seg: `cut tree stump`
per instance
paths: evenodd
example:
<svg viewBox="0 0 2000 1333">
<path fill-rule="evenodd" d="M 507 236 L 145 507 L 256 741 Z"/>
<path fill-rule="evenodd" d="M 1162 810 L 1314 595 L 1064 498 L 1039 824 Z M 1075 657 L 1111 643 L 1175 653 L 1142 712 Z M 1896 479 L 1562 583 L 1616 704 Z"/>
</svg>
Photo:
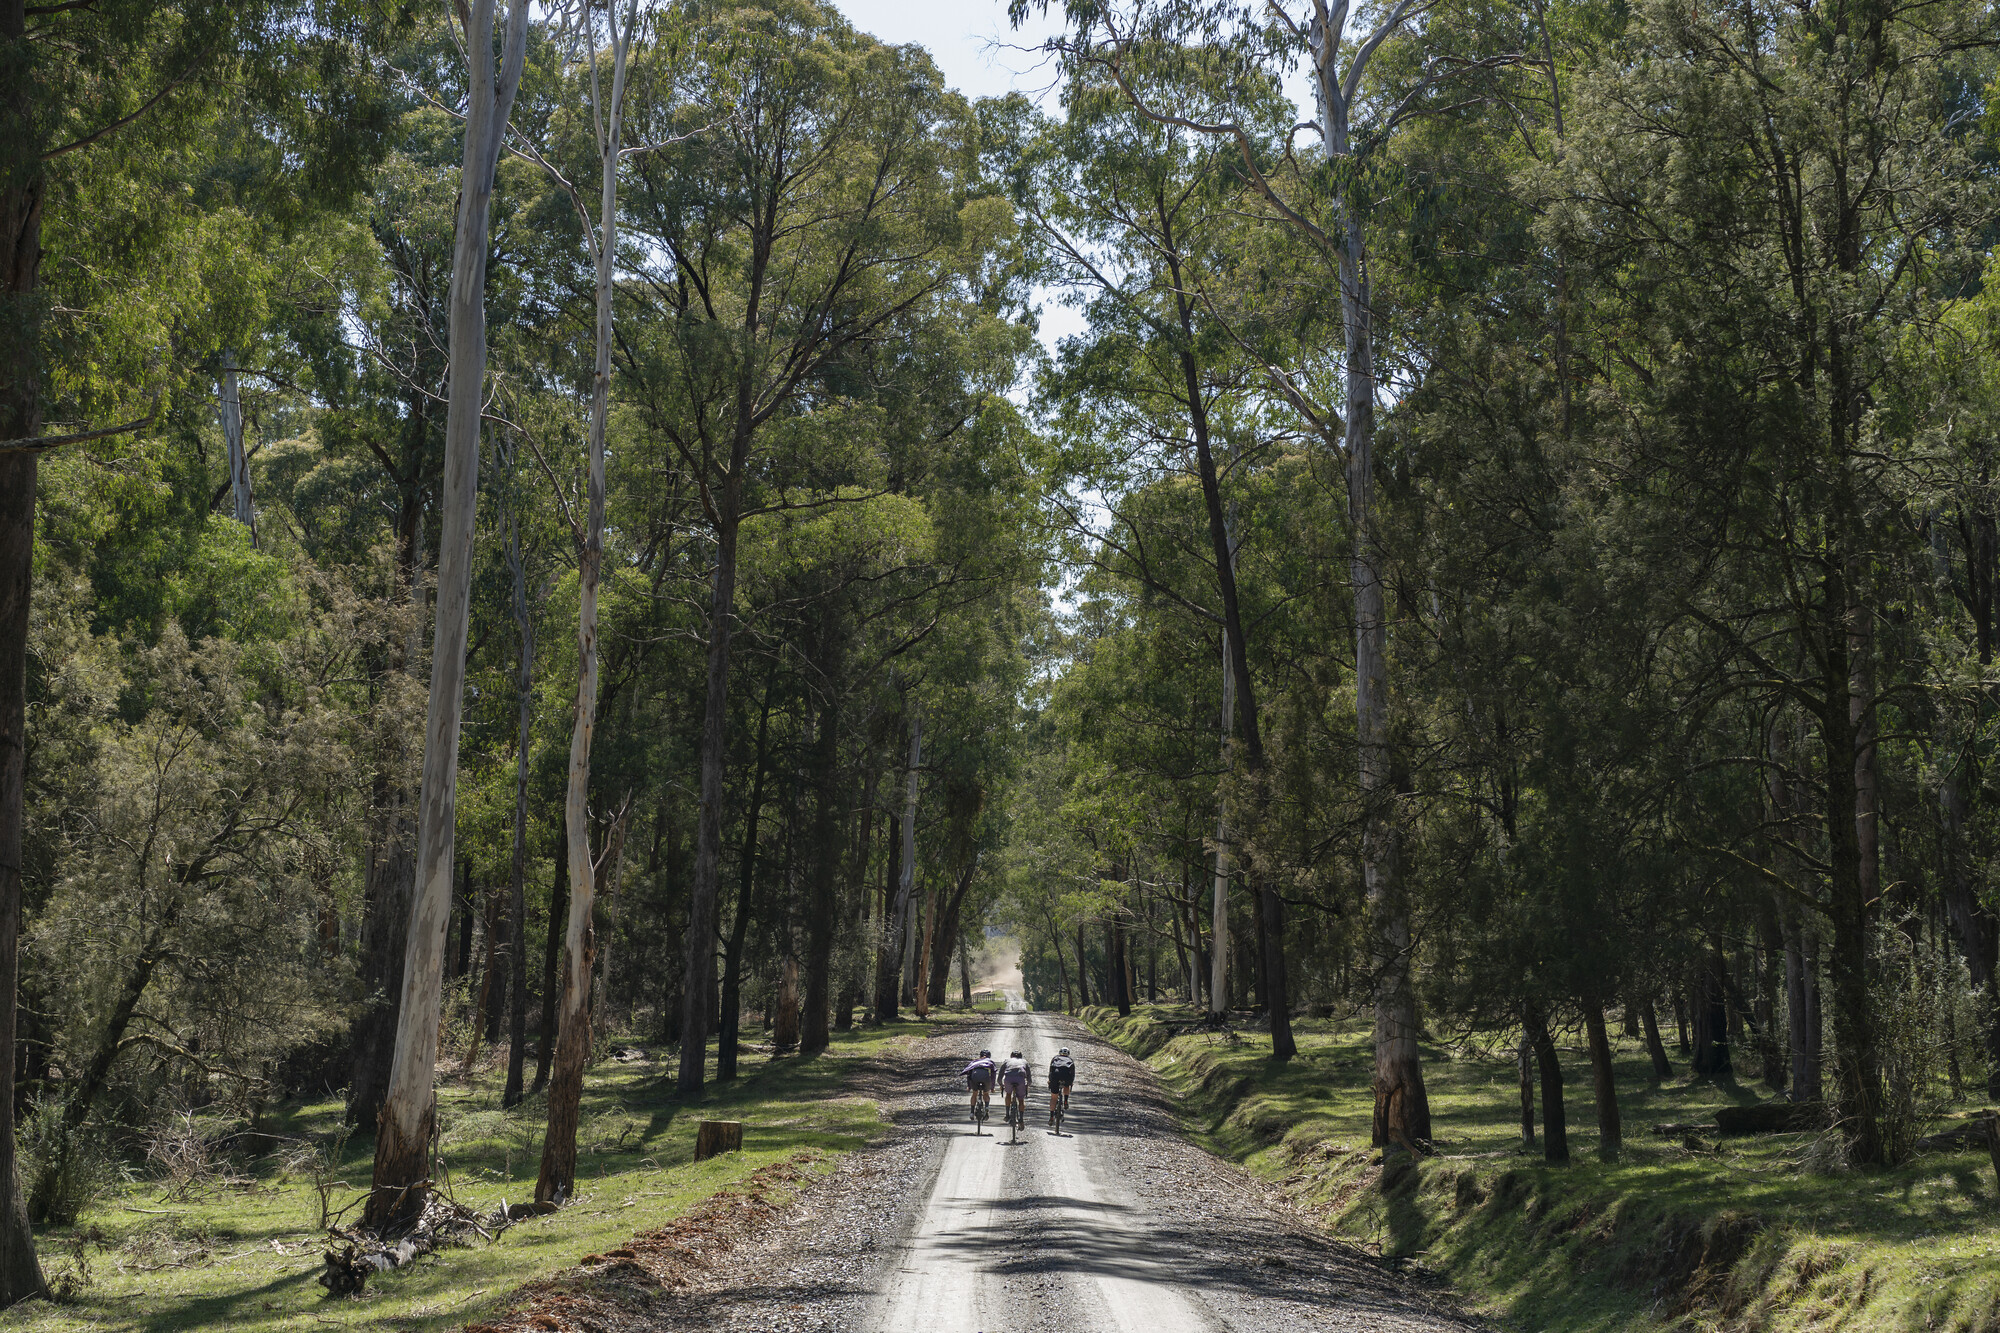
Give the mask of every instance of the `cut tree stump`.
<svg viewBox="0 0 2000 1333">
<path fill-rule="evenodd" d="M 699 1124 L 693 1160 L 701 1161 L 722 1153 L 742 1151 L 742 1122 L 703 1120 Z"/>
</svg>

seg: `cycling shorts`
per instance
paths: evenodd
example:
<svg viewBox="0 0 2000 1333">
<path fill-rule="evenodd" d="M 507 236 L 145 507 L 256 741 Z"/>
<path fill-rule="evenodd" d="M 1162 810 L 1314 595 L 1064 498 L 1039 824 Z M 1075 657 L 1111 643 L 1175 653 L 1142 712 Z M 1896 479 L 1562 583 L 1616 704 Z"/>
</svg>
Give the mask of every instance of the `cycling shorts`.
<svg viewBox="0 0 2000 1333">
<path fill-rule="evenodd" d="M 1029 1081 L 1026 1076 L 1014 1075 L 1003 1079 L 1006 1088 L 1017 1096 L 1024 1095 L 1029 1085 Z"/>
<path fill-rule="evenodd" d="M 968 1089 L 982 1089 L 991 1090 L 992 1081 L 990 1073 L 973 1073 L 966 1076 Z"/>
<path fill-rule="evenodd" d="M 1063 1071 L 1054 1071 L 1049 1074 L 1049 1081 L 1052 1087 L 1073 1086 L 1075 1075 L 1074 1069 Z"/>
</svg>

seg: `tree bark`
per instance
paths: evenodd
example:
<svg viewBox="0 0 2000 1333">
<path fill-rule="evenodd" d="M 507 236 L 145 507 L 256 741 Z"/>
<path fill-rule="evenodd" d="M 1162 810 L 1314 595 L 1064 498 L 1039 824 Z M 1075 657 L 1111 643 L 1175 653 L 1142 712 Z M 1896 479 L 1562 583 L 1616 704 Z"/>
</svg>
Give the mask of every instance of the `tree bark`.
<svg viewBox="0 0 2000 1333">
<path fill-rule="evenodd" d="M 507 554 L 512 586 L 512 607 L 520 642 L 516 676 L 517 700 L 517 746 L 509 896 L 509 1056 L 502 1105 L 509 1110 L 523 1099 L 525 1078 L 527 979 L 525 898 L 529 764 L 532 741 L 535 624 L 528 605 L 525 564 L 520 542 L 519 515 L 510 508 L 506 518 Z"/>
<path fill-rule="evenodd" d="M 900 964 L 899 936 L 895 924 L 894 903 L 895 885 L 899 884 L 902 847 L 899 815 L 890 814 L 889 822 L 888 855 L 880 901 L 880 912 L 877 924 L 875 988 L 872 1020 L 879 1024 L 898 1015 L 897 995 Z"/>
<path fill-rule="evenodd" d="M 732 466 L 718 497 L 715 562 L 710 606 L 705 708 L 701 748 L 696 856 L 685 948 L 685 988 L 677 1086 L 684 1096 L 697 1094 L 703 1086 L 711 1006 L 716 1004 L 715 952 L 727 732 L 727 687 L 733 626 L 739 518 L 743 467 L 748 458 L 748 421 L 739 424 Z"/>
<path fill-rule="evenodd" d="M 1569 1161 L 1562 1075 L 1557 1052 L 1545 1015 L 1538 1005 L 1524 1005 L 1524 1028 L 1535 1053 L 1542 1087 L 1543 1109 L 1543 1135 L 1545 1160 L 1554 1164 L 1563 1164 Z"/>
<path fill-rule="evenodd" d="M 559 998 L 559 969 L 564 941 L 564 909 L 569 887 L 569 828 L 566 817 L 558 823 L 558 847 L 554 861 L 546 923 L 546 929 L 537 1048 L 537 1071 L 530 1092 L 539 1092 L 547 1086 L 553 1061 L 556 1037 L 556 1017 Z"/>
<path fill-rule="evenodd" d="M 1617 1098 L 1613 1060 L 1601 1002 L 1593 999 L 1585 1002 L 1584 1011 L 1599 1130 L 1599 1158 L 1606 1162 L 1618 1161 L 1622 1148 L 1622 1128 Z"/>
<path fill-rule="evenodd" d="M 496 0 L 468 0 L 466 46 L 471 71 L 450 302 L 450 365 L 437 602 L 418 827 L 416 888 L 406 949 L 402 1001 L 388 1092 L 378 1124 L 373 1180 L 363 1222 L 379 1231 L 418 1215 L 428 1199 L 428 1152 L 434 1120 L 433 1082 L 438 1040 L 443 933 L 450 906 L 455 830 L 455 790 L 468 624 L 473 529 L 486 355 L 484 293 L 494 172 L 524 59 L 528 18 L 527 0 L 512 0 L 497 79 L 491 58 Z"/>
<path fill-rule="evenodd" d="M 752 787 L 745 817 L 745 829 L 739 861 L 739 884 L 732 928 L 727 944 L 719 1016 L 717 1082 L 735 1079 L 739 1054 L 742 962 L 753 901 L 759 844 L 758 836 L 769 764 L 768 736 L 772 683 L 767 677 L 760 709 Z M 770 675 L 775 678 L 776 666 L 774 661 Z"/>
<path fill-rule="evenodd" d="M 1707 956 L 1698 963 L 1692 1006 L 1692 1043 L 1691 1070 L 1698 1078 L 1733 1079 L 1733 1065 L 1728 1041 L 1725 966 L 1720 950 L 1711 947 Z"/>
<path fill-rule="evenodd" d="M 1076 947 L 1078 955 L 1078 966 L 1077 983 L 1079 1009 L 1090 1006 L 1088 978 L 1089 963 L 1088 959 L 1084 926 L 1079 922 L 1076 928 Z"/>
<path fill-rule="evenodd" d="M 1516 1054 L 1516 1062 L 1519 1086 L 1521 1121 L 1521 1140 L 1524 1148 L 1532 1149 L 1536 1141 L 1535 1094 L 1534 1089 L 1535 1067 L 1535 1052 L 1531 1036 L 1525 1029 Z"/>
<path fill-rule="evenodd" d="M 26 692 L 38 458 L 34 452 L 0 452 L 0 1310 L 47 1292 L 19 1183 L 16 1128 L 17 1023 L 25 811 Z M 18 87 L 0 91 L 0 119 L 26 148 L 26 167 L 0 183 L 0 264 L 6 265 L 0 296 L 0 439 L 34 438 L 40 431 L 38 354 L 39 306 L 36 300 L 43 179 L 31 127 L 30 81 L 21 78 Z M 13 46 L 23 41 L 24 12 L 20 0 L 0 4 L 0 38 Z"/>
<path fill-rule="evenodd" d="M 821 617 L 818 671 L 822 690 L 814 752 L 815 786 L 807 918 L 807 955 L 800 1049 L 805 1056 L 824 1051 L 830 1042 L 829 1019 L 832 962 L 838 919 L 838 887 L 841 853 L 839 755 L 844 666 L 844 631 L 837 608 L 828 606 Z"/>
<path fill-rule="evenodd" d="M 1643 1003 L 1641 1010 L 1642 1027 L 1651 1062 L 1655 1081 L 1663 1081 L 1673 1076 L 1673 1069 L 1663 1045 L 1658 1026 L 1654 1000 L 1649 996 Z"/>
<path fill-rule="evenodd" d="M 1411 978 L 1411 926 L 1408 890 L 1400 865 L 1399 780 L 1389 723 L 1386 591 L 1374 503 L 1374 407 L 1376 395 L 1370 281 L 1360 199 L 1348 185 L 1335 231 L 1345 350 L 1345 453 L 1355 606 L 1357 736 L 1361 793 L 1364 802 L 1362 850 L 1373 980 L 1375 1071 L 1375 1144 L 1385 1146 L 1400 1139 L 1416 1145 L 1431 1139 L 1430 1114 L 1418 1047 L 1419 1024 Z M 1308 37 L 1328 163 L 1338 172 L 1351 173 L 1356 152 L 1349 133 L 1350 97 L 1383 32 L 1355 48 L 1347 78 L 1341 77 L 1342 31 L 1327 31 L 1315 13 Z"/>
<path fill-rule="evenodd" d="M 243 437 L 243 424 L 235 355 L 231 349 L 222 352 L 218 383 L 220 420 L 225 439 L 234 520 L 248 530 L 253 548 L 258 545 L 254 516 L 251 483 Z"/>
<path fill-rule="evenodd" d="M 1977 774 L 1969 774 L 1964 784 L 1956 771 L 1948 773 L 1941 785 L 1940 801 L 1945 813 L 1948 864 L 1943 882 L 1944 901 L 1973 987 L 1984 995 L 1980 1034 L 1987 1053 L 1987 1096 L 2000 1099 L 2000 994 L 1996 994 L 1995 979 L 2000 973 L 2000 920 L 1980 902 L 1967 862 L 1966 831 L 1969 822 L 1965 788 L 1977 789 Z M 1786 937 L 1788 991 L 1793 971 L 1792 939 Z"/>
<path fill-rule="evenodd" d="M 1829 857 L 1827 916 L 1832 938 L 1830 965 L 1835 1045 L 1839 1058 L 1835 1072 L 1841 1115 L 1851 1161 L 1864 1165 L 1880 1164 L 1884 1152 L 1880 1128 L 1880 1070 L 1869 998 L 1867 963 L 1875 898 L 1869 890 L 1879 882 L 1875 859 L 1872 799 L 1872 760 L 1872 700 L 1866 697 L 1867 665 L 1854 659 L 1859 627 L 1844 567 L 1831 570 L 1824 584 L 1826 706 L 1820 723 L 1826 759 L 1825 786 Z"/>
<path fill-rule="evenodd" d="M 915 833 L 922 762 L 922 716 L 913 693 L 908 700 L 910 737 L 906 767 L 903 811 L 898 820 L 900 834 L 897 858 L 898 879 L 890 917 L 892 937 L 895 942 L 894 959 L 888 1014 L 893 1017 L 898 1011 L 896 997 L 912 990 L 906 972 L 906 962 L 913 963 L 910 936 L 915 923 L 916 859 Z"/>
<path fill-rule="evenodd" d="M 928 975 L 929 1001 L 935 1007 L 946 1003 L 951 960 L 955 951 L 959 953 L 961 910 L 977 870 L 979 854 L 975 851 L 972 858 L 961 872 L 939 914 L 941 923 L 938 935 L 941 948 L 935 955 Z"/>
<path fill-rule="evenodd" d="M 1208 1013 L 1219 1018 L 1228 1008 L 1229 904 L 1229 885 L 1230 881 L 1228 811 L 1226 794 L 1218 797 L 1217 834 L 1212 892 L 1212 936 Z M 1235 679 L 1226 627 L 1222 641 L 1223 662 L 1222 679 L 1222 744 L 1225 770 L 1228 765 L 1234 721 L 1234 693 Z"/>
</svg>

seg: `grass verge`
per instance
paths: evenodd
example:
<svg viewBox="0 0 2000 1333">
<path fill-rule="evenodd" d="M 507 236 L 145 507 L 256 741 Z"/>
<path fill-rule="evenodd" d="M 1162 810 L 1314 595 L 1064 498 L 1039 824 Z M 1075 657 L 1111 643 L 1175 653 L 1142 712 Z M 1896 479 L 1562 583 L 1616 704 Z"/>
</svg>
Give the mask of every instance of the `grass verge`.
<svg viewBox="0 0 2000 1333">
<path fill-rule="evenodd" d="M 219 1328 L 265 1333 L 324 1328 L 442 1330 L 482 1320 L 507 1306 L 519 1288 L 668 1223 L 763 1170 L 821 1172 L 886 1128 L 878 1103 L 849 1090 L 859 1063 L 935 1032 L 937 1025 L 907 1024 L 837 1034 L 829 1052 L 809 1060 L 745 1053 L 741 1077 L 689 1103 L 671 1095 L 671 1051 L 660 1050 L 646 1063 L 600 1062 L 586 1080 L 579 1135 L 578 1197 L 559 1213 L 518 1223 L 491 1245 L 453 1249 L 372 1281 L 359 1299 L 327 1299 L 315 1280 L 320 1269 L 319 1196 L 298 1151 L 316 1147 L 336 1165 L 335 1206 L 355 1198 L 370 1177 L 372 1139 L 342 1137 L 338 1100 L 286 1107 L 260 1124 L 280 1150 L 179 1189 L 160 1182 L 134 1182 L 85 1211 L 75 1227 L 47 1230 L 37 1237 L 47 1272 L 74 1289 L 62 1302 L 31 1301 L 0 1315 L 0 1328 L 28 1333 L 156 1333 Z M 500 1109 L 501 1068 L 440 1082 L 441 1153 L 456 1197 L 481 1209 L 532 1197 L 547 1107 L 540 1095 L 509 1111 Z M 696 1163 L 692 1159 L 696 1122 L 707 1117 L 744 1121 L 744 1151 Z"/>
<path fill-rule="evenodd" d="M 1815 1172 L 1813 1135 L 1659 1139 L 1652 1124 L 1704 1121 L 1720 1106 L 1759 1100 L 1757 1088 L 1680 1079 L 1654 1083 L 1642 1048 L 1624 1042 L 1616 1063 L 1626 1142 L 1618 1163 L 1600 1162 L 1587 1063 L 1581 1050 L 1564 1051 L 1571 1165 L 1553 1168 L 1520 1149 L 1517 1078 L 1511 1057 L 1473 1045 L 1422 1050 L 1439 1156 L 1385 1172 L 1370 1144 L 1372 1049 L 1365 1025 L 1326 1019 L 1297 1023 L 1298 1057 L 1273 1064 L 1267 1033 L 1173 1034 L 1192 1012 L 1143 1006 L 1126 1019 L 1099 1007 L 1083 1015 L 1095 1031 L 1155 1067 L 1175 1095 L 1188 1131 L 1206 1146 L 1276 1184 L 1329 1228 L 1449 1279 L 1473 1307 L 1515 1329 L 1544 1333 L 1651 1333 L 1657 1329 L 1738 1333 L 2000 1331 L 2000 1191 L 1984 1154 L 1927 1155 L 1889 1171 Z"/>
</svg>

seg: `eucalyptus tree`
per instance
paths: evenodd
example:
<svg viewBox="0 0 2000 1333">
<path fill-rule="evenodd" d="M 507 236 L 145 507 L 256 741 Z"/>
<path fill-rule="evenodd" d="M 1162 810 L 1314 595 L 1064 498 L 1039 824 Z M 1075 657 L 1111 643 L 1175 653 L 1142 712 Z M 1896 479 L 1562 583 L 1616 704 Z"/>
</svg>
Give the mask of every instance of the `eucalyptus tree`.
<svg viewBox="0 0 2000 1333">
<path fill-rule="evenodd" d="M 792 490 L 805 463 L 793 422 L 814 399 L 838 400 L 844 389 L 832 367 L 849 349 L 881 335 L 898 317 L 970 275 L 1007 210 L 967 200 L 978 165 L 975 127 L 962 100 L 948 93 L 920 50 L 881 46 L 811 0 L 752 7 L 711 0 L 681 12 L 689 73 L 684 101 L 636 88 L 632 122 L 649 143 L 695 127 L 719 107 L 734 108 L 727 121 L 637 162 L 629 221 L 641 262 L 634 289 L 645 332 L 628 343 L 634 400 L 646 433 L 665 444 L 694 480 L 711 553 L 696 855 L 688 926 L 679 1083 L 685 1091 L 702 1085 L 714 973 L 714 935 L 722 865 L 724 765 L 741 525 L 759 513 L 826 502 Z"/>
<path fill-rule="evenodd" d="M 1883 716 L 1900 726 L 1923 665 L 1893 611 L 1906 570 L 1924 567 L 1899 476 L 1894 419 L 1873 412 L 1907 372 L 1893 353 L 1907 329 L 1936 324 L 1942 295 L 1977 271 L 1958 246 L 1993 210 L 1972 146 L 1957 128 L 1973 50 L 1992 39 L 1992 15 L 1973 6 L 1761 6 L 1712 13 L 1662 1 L 1635 12 L 1624 42 L 1649 58 L 1596 68 L 1569 101 L 1571 137 L 1547 234 L 1603 272 L 1625 271 L 1596 301 L 1595 319 L 1621 350 L 1604 377 L 1626 412 L 1604 438 L 1672 491 L 1648 507 L 1664 547 L 1703 577 L 1684 586 L 1681 605 L 1730 689 L 1804 721 L 1818 741 L 1812 752 L 1767 761 L 1818 807 L 1809 842 L 1776 831 L 1719 851 L 1828 923 L 1837 1095 L 1854 1160 L 1883 1160 L 1881 1054 L 1871 999 L 1871 949 L 1884 902 L 1880 829 L 1886 792 Z"/>
<path fill-rule="evenodd" d="M 1243 236 L 1235 205 L 1242 188 L 1232 152 L 1181 123 L 1164 122 L 1133 109 L 1155 99 L 1186 71 L 1169 50 L 1128 52 L 1111 80 L 1096 64 L 1083 63 L 1072 78 L 1065 121 L 1053 132 L 1030 206 L 1056 277 L 1085 301 L 1091 328 L 1063 349 L 1061 370 L 1045 387 L 1085 493 L 1108 500 L 1110 532 L 1086 544 L 1219 629 L 1224 659 L 1225 730 L 1239 736 L 1253 813 L 1266 766 L 1258 684 L 1250 670 L 1252 648 L 1238 584 L 1237 494 L 1224 494 L 1237 472 L 1255 467 L 1278 433 L 1260 399 L 1261 369 L 1241 355 L 1229 331 L 1213 314 L 1212 290 L 1226 275 Z M 1151 506 L 1120 504 L 1120 496 L 1190 472 L 1199 489 L 1207 563 L 1196 586 L 1166 584 L 1149 567 L 1157 554 L 1192 535 L 1143 522 Z M 1275 1059 L 1295 1054 L 1286 977 L 1284 900 L 1267 874 L 1257 892 L 1261 996 L 1270 1017 Z M 1220 834 L 1216 851 L 1216 919 L 1223 922 L 1230 847 Z M 1258 109 L 1266 139 L 1282 137 L 1275 98 Z"/>
<path fill-rule="evenodd" d="M 232 96 L 257 109 L 272 138 L 290 142 L 296 202 L 315 206 L 350 194 L 372 149 L 367 132 L 380 104 L 357 74 L 357 43 L 374 16 L 336 5 L 294 22 L 276 22 L 267 6 L 191 4 L 167 10 L 141 4 L 46 7 L 9 0 L 0 15 L 0 329 L 0 586 L 0 1306 L 40 1292 L 43 1285 L 18 1196 L 14 1158 L 15 995 L 17 986 L 27 642 L 38 464 L 52 450 L 100 442 L 103 449 L 152 425 L 169 405 L 159 343 L 128 343 L 121 354 L 93 362 L 81 340 L 67 350 L 53 345 L 49 316 L 58 307 L 67 322 L 92 309 L 88 300 L 50 301 L 51 272 L 42 269 L 46 237 L 81 228 L 86 217 L 129 215 L 130 201 L 152 196 L 142 184 L 124 196 L 125 205 L 105 208 L 93 184 L 143 180 L 173 169 L 164 149 L 192 140 L 221 101 Z M 88 269 L 92 283 L 148 270 L 154 259 L 143 239 L 161 240 L 170 228 L 139 226 L 108 262 Z M 44 429 L 52 408 L 57 430 Z"/>
<path fill-rule="evenodd" d="M 494 175 L 525 59 L 529 14 L 527 0 L 512 0 L 497 68 L 493 58 L 497 0 L 475 0 L 461 15 L 469 74 L 464 111 L 464 151 L 450 296 L 450 359 L 432 673 L 416 831 L 415 875 L 394 1053 L 375 1146 L 373 1179 L 364 1221 L 379 1229 L 418 1215 L 429 1199 L 427 1161 L 435 1116 L 433 1088 L 439 1032 L 444 941 L 452 900 L 457 768 L 468 623 L 473 533 L 487 361 L 485 278 Z"/>
</svg>

